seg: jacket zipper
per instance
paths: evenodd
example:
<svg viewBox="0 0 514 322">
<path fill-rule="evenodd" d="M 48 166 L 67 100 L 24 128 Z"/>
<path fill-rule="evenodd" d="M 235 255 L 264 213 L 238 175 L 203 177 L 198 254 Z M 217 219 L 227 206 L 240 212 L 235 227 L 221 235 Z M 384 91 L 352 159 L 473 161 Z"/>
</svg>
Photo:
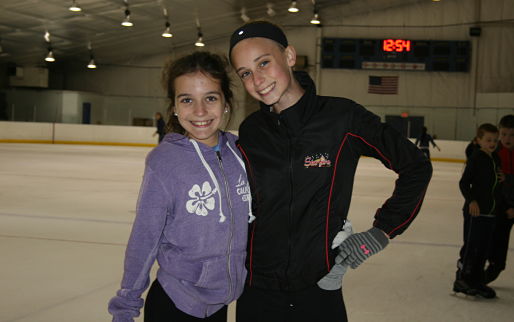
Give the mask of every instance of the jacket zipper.
<svg viewBox="0 0 514 322">
<path fill-rule="evenodd" d="M 216 153 L 224 182 L 226 196 L 228 201 L 230 216 L 230 230 L 229 228 L 230 233 L 229 238 L 227 252 L 227 268 L 228 268 L 227 272 L 229 280 L 229 293 L 227 299 L 231 298 L 233 290 L 232 286 L 231 265 L 231 250 L 233 234 L 233 219 L 232 206 L 231 199 L 229 191 L 228 184 L 224 170 L 220 151 L 216 151 Z"/>
<path fill-rule="evenodd" d="M 289 206 L 288 227 L 288 256 L 286 268 L 286 279 L 285 277 L 286 285 L 286 289 L 289 289 L 290 282 L 288 277 L 289 273 L 289 268 L 291 263 L 292 251 L 292 244 L 291 240 L 292 238 L 291 233 L 292 235 L 293 213 L 294 198 L 293 189 L 293 153 L 291 139 L 288 132 L 288 147 L 289 167 L 290 189 L 290 202 Z"/>
</svg>

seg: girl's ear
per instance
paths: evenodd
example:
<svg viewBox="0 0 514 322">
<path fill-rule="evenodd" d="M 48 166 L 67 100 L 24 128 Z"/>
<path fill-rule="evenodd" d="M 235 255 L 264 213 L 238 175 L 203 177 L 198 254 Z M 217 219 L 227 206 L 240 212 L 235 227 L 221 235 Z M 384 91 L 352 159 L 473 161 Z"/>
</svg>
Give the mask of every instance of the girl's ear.
<svg viewBox="0 0 514 322">
<path fill-rule="evenodd" d="M 295 65 L 296 61 L 296 51 L 294 47 L 290 45 L 289 46 L 285 48 L 285 53 L 287 62 L 289 67 L 293 67 Z"/>
</svg>

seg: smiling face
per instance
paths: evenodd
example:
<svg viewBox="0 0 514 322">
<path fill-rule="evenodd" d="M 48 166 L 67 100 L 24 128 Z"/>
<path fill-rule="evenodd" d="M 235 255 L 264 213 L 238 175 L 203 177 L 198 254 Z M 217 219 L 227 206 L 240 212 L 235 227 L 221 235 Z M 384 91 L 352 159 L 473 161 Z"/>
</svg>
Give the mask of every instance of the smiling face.
<svg viewBox="0 0 514 322">
<path fill-rule="evenodd" d="M 193 73 L 184 74 L 176 78 L 174 82 L 175 88 L 174 105 L 174 109 L 180 124 L 185 130 L 187 136 L 197 141 L 212 147 L 218 143 L 218 129 L 223 119 L 224 111 L 228 108 L 219 82 L 208 75 L 198 71 Z"/>
<path fill-rule="evenodd" d="M 497 146 L 499 134 L 498 133 L 488 132 L 484 132 L 482 136 L 483 137 L 477 138 L 477 142 L 480 146 L 481 150 L 489 154 L 493 153 L 495 150 Z"/>
<path fill-rule="evenodd" d="M 502 127 L 499 129 L 500 135 L 500 140 L 502 144 L 502 146 L 510 150 L 514 149 L 514 128 L 510 128 Z"/>
<path fill-rule="evenodd" d="M 275 111 L 279 112 L 293 105 L 300 99 L 303 94 L 303 90 L 293 76 L 291 67 L 294 66 L 296 59 L 296 53 L 293 47 L 289 46 L 284 49 L 274 41 L 266 38 L 257 37 L 242 40 L 232 49 L 231 56 L 232 63 L 246 90 L 251 96 L 267 105 L 273 106 Z"/>
</svg>

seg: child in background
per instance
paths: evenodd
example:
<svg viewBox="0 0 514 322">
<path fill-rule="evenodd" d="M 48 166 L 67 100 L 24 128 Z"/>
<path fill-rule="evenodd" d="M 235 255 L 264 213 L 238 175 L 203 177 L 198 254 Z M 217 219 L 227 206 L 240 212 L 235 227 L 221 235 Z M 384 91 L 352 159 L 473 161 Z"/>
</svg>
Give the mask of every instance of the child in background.
<svg viewBox="0 0 514 322">
<path fill-rule="evenodd" d="M 493 281 L 497 278 L 501 271 L 505 269 L 509 243 L 510 234 L 514 221 L 514 115 L 507 115 L 502 117 L 499 123 L 500 143 L 497 152 L 500 158 L 502 171 L 505 176 L 505 180 L 502 184 L 502 192 L 503 200 L 502 207 L 497 217 L 492 243 L 488 258 L 489 264 L 485 273 L 485 284 L 489 283 Z"/>
<path fill-rule="evenodd" d="M 461 249 L 456 278 L 453 287 L 454 292 L 481 296 L 485 298 L 493 298 L 497 296 L 493 289 L 485 285 L 484 276 L 484 268 L 492 238 L 498 208 L 498 204 L 501 200 L 500 181 L 501 172 L 499 159 L 495 152 L 498 140 L 498 129 L 493 124 L 481 124 L 477 131 L 476 140 L 480 147 L 469 159 L 459 183 L 460 190 L 465 199 L 463 210 L 464 222 L 464 244 Z"/>
<path fill-rule="evenodd" d="M 165 123 L 162 115 L 160 112 L 156 112 L 155 114 L 156 132 L 154 132 L 153 136 L 158 135 L 158 143 L 161 143 L 162 139 L 163 140 L 165 133 Z"/>
<path fill-rule="evenodd" d="M 149 272 L 156 259 L 159 265 L 157 276 L 147 295 L 144 312 L 146 322 L 165 321 L 208 321 L 227 322 L 227 305 L 241 295 L 246 274 L 245 266 L 247 230 L 251 199 L 244 164 L 235 145 L 236 136 L 219 130 L 232 108 L 232 93 L 225 60 L 216 55 L 205 52 L 196 52 L 175 61 L 165 69 L 164 80 L 170 101 L 168 128 L 172 131 L 164 139 L 147 157 L 144 176 L 137 204 L 137 213 L 125 254 L 124 273 L 121 288 L 109 303 L 109 311 L 113 316 L 113 321 L 131 321 L 138 316 L 144 302 L 141 296 L 149 284 Z"/>
<path fill-rule="evenodd" d="M 429 160 L 430 160 L 430 151 L 429 147 L 430 143 L 431 143 L 433 147 L 438 149 L 440 152 L 440 149 L 436 144 L 433 138 L 429 133 L 428 135 L 427 128 L 423 126 L 421 135 L 416 139 L 415 144 L 419 147 Z"/>
</svg>

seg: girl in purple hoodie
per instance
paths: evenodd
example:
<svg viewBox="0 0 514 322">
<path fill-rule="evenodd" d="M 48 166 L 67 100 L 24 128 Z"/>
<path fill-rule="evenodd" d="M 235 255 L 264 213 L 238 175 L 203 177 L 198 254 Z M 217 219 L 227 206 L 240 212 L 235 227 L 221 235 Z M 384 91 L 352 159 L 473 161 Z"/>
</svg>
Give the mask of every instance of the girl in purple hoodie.
<svg viewBox="0 0 514 322">
<path fill-rule="evenodd" d="M 109 311 L 113 316 L 113 321 L 131 321 L 139 315 L 144 302 L 141 296 L 150 283 L 149 272 L 156 259 L 159 266 L 156 279 L 152 284 L 146 298 L 144 313 L 146 321 L 227 321 L 227 305 L 241 294 L 246 275 L 245 264 L 248 221 L 252 218 L 250 192 L 244 165 L 235 143 L 236 136 L 218 129 L 229 120 L 232 108 L 232 93 L 225 60 L 217 55 L 206 52 L 196 52 L 179 59 L 166 66 L 163 79 L 170 99 L 168 127 L 169 132 L 158 146 L 147 155 L 145 171 L 137 204 L 137 213 L 125 254 L 124 272 L 120 291 L 109 301 Z"/>
</svg>

